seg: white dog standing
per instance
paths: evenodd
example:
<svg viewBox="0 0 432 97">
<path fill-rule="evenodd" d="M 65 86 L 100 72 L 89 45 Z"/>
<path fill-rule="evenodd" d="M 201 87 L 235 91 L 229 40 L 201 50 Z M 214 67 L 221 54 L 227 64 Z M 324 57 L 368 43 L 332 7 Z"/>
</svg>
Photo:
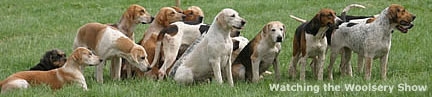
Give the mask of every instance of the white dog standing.
<svg viewBox="0 0 432 97">
<path fill-rule="evenodd" d="M 193 83 L 195 81 L 201 80 L 205 80 L 212 77 L 210 76 L 214 74 L 214 78 L 219 84 L 223 84 L 222 71 L 226 72 L 226 77 L 230 85 L 233 86 L 233 82 L 231 70 L 231 58 L 233 46 L 232 41 L 230 36 L 230 32 L 234 29 L 242 29 L 242 28 L 246 22 L 243 18 L 241 18 L 235 10 L 231 9 L 223 9 L 215 18 L 206 35 L 201 42 L 197 44 L 197 46 L 178 68 L 177 70 L 172 70 L 175 72 L 174 79 L 177 82 L 183 84 Z"/>
</svg>

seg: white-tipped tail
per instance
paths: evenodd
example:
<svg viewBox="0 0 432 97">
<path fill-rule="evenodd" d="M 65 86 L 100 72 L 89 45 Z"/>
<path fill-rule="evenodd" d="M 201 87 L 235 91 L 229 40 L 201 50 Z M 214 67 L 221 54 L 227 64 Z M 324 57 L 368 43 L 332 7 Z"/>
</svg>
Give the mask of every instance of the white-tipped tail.
<svg viewBox="0 0 432 97">
<path fill-rule="evenodd" d="M 303 19 L 293 16 L 294 15 L 289 15 L 289 16 L 297 21 L 302 23 L 306 23 L 307 21 Z"/>
<path fill-rule="evenodd" d="M 363 8 L 361 9 L 367 8 L 365 6 L 358 4 L 352 4 L 344 8 L 343 12 L 347 12 L 352 8 Z"/>
</svg>

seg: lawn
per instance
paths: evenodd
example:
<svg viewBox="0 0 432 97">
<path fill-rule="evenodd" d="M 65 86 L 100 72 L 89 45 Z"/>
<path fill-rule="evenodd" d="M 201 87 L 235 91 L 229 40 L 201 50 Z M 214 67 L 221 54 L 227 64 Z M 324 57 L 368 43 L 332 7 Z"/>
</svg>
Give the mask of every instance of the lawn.
<svg viewBox="0 0 432 97">
<path fill-rule="evenodd" d="M 202 83 L 190 86 L 177 85 L 174 80 L 156 81 L 141 79 L 129 79 L 118 81 L 111 80 L 109 76 L 109 69 L 105 68 L 104 83 L 96 83 L 93 76 L 95 67 L 87 67 L 84 74 L 90 91 L 84 91 L 76 85 L 70 85 L 58 90 L 54 91 L 45 86 L 38 86 L 27 89 L 0 95 L 6 97 L 25 96 L 23 97 L 84 96 L 131 97 L 140 96 L 198 96 L 202 97 L 211 96 L 376 96 L 380 97 L 387 96 L 407 96 L 411 97 L 422 96 L 432 97 L 430 87 L 432 83 L 432 51 L 430 43 L 432 41 L 431 28 L 429 20 L 432 20 L 432 0 L 306 0 L 182 0 L 181 5 L 183 9 L 193 5 L 201 7 L 205 13 L 205 23 L 210 24 L 217 13 L 225 8 L 232 8 L 238 11 L 242 17 L 248 21 L 241 34 L 251 40 L 269 21 L 281 21 L 287 26 L 287 38 L 283 43 L 283 49 L 280 56 L 281 80 L 278 84 L 303 85 L 315 85 L 320 87 L 320 91 L 316 93 L 312 91 L 270 91 L 270 84 L 275 84 L 273 75 L 267 76 L 258 83 L 235 82 L 235 87 L 231 87 L 225 83 L 223 85 Z M 291 79 L 288 75 L 288 68 L 292 53 L 292 43 L 295 29 L 300 23 L 287 16 L 291 14 L 309 20 L 322 8 L 329 8 L 335 10 L 339 15 L 345 6 L 354 3 L 365 5 L 367 9 L 353 9 L 347 14 L 352 15 L 376 15 L 391 4 L 399 4 L 403 6 L 410 12 L 416 14 L 415 26 L 406 34 L 397 31 L 393 33 L 392 45 L 388 65 L 387 80 L 380 80 L 379 60 L 375 60 L 372 71 L 372 80 L 368 81 L 363 80 L 364 74 L 347 77 L 340 77 L 339 66 L 335 66 L 334 81 L 326 80 L 318 81 L 311 77 L 311 70 L 307 66 L 306 80 Z M 111 23 L 116 23 L 129 5 L 136 4 L 144 6 L 154 17 L 161 7 L 174 6 L 176 0 L 0 0 L 0 81 L 16 72 L 27 70 L 38 63 L 45 51 L 55 48 L 63 49 L 69 56 L 72 51 L 72 44 L 77 30 L 80 26 L 90 22 Z M 396 86 L 392 93 L 388 91 L 344 91 L 323 91 L 325 84 L 330 84 L 343 87 L 347 84 L 368 85 L 383 85 Z M 397 86 L 404 83 L 411 85 L 417 85 L 428 86 L 426 91 L 398 91 Z M 139 24 L 135 32 L 135 39 L 139 40 L 149 25 Z M 354 53 L 352 58 L 353 70 L 357 68 L 357 57 Z M 330 61 L 326 60 L 325 68 Z M 323 76 L 327 78 L 327 72 Z M 336 64 L 340 63 L 339 59 Z"/>
</svg>

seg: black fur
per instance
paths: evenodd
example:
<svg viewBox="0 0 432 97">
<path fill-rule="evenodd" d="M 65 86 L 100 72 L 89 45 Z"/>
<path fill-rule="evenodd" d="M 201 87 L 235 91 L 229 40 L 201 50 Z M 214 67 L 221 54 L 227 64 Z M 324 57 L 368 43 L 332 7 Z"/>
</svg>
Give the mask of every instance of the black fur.
<svg viewBox="0 0 432 97">
<path fill-rule="evenodd" d="M 199 31 L 202 33 L 200 34 L 206 33 L 209 29 L 210 25 L 201 25 L 199 29 Z"/>
<path fill-rule="evenodd" d="M 233 51 L 234 51 L 240 48 L 239 46 L 240 42 L 241 41 L 233 41 Z"/>
<path fill-rule="evenodd" d="M 359 23 L 349 23 L 348 22 L 347 27 L 351 27 Z"/>
<path fill-rule="evenodd" d="M 304 31 L 305 29 L 306 33 L 311 34 L 314 36 L 318 33 L 318 29 L 319 30 L 321 26 L 321 22 L 320 18 L 321 17 L 315 16 L 312 20 L 304 24 L 306 24 L 304 27 Z"/>
<path fill-rule="evenodd" d="M 62 51 L 57 49 L 53 49 L 53 50 L 48 51 L 44 54 L 43 58 L 40 59 L 40 63 L 39 63 L 35 66 L 30 69 L 31 70 L 35 70 L 46 71 L 54 69 L 59 68 L 64 65 L 62 64 L 61 66 L 53 64 L 55 63 L 53 62 L 64 62 L 62 63 L 66 62 L 67 58 L 66 59 L 66 54 Z M 59 54 L 58 52 L 63 52 L 63 54 Z"/>
</svg>

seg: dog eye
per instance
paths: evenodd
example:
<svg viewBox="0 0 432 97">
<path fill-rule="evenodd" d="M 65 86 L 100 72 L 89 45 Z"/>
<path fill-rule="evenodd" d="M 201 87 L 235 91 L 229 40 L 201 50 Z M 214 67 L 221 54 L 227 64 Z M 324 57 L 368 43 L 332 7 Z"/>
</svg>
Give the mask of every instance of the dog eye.
<svg viewBox="0 0 432 97">
<path fill-rule="evenodd" d="M 140 58 L 143 60 L 146 58 L 144 56 Z"/>
<path fill-rule="evenodd" d="M 145 11 L 143 10 L 139 11 L 142 13 L 145 13 Z"/>
<path fill-rule="evenodd" d="M 284 29 L 280 28 L 281 31 Z"/>
<path fill-rule="evenodd" d="M 170 14 L 175 14 L 175 12 L 173 12 Z"/>
<path fill-rule="evenodd" d="M 277 31 L 274 29 L 272 29 L 272 31 Z"/>
<path fill-rule="evenodd" d="M 231 15 L 231 17 L 235 17 L 235 13 L 234 15 Z"/>
</svg>

